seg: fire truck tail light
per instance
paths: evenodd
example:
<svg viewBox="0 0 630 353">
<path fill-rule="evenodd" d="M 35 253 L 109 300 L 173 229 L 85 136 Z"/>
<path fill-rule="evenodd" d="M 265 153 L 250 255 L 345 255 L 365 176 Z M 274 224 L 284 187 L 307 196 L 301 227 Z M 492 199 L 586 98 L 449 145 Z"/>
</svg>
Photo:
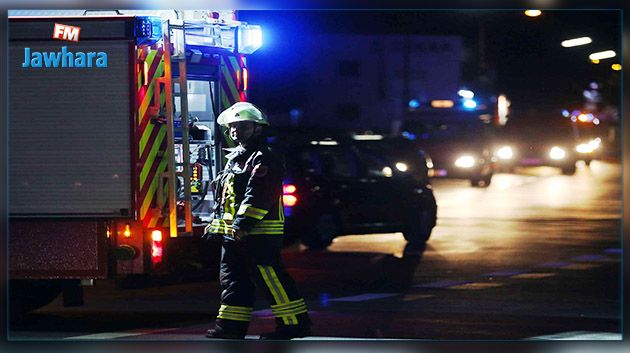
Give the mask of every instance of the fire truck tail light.
<svg viewBox="0 0 630 353">
<path fill-rule="evenodd" d="M 129 238 L 130 238 L 132 234 L 131 229 L 131 228 L 130 224 L 126 224 L 123 233 L 124 237 Z"/>
<path fill-rule="evenodd" d="M 154 242 L 161 242 L 162 240 L 162 232 L 159 230 L 154 230 L 151 235 L 153 243 Z"/>
<path fill-rule="evenodd" d="M 151 234 L 151 261 L 154 266 L 157 264 L 162 262 L 163 256 L 162 230 L 153 230 Z"/>
</svg>

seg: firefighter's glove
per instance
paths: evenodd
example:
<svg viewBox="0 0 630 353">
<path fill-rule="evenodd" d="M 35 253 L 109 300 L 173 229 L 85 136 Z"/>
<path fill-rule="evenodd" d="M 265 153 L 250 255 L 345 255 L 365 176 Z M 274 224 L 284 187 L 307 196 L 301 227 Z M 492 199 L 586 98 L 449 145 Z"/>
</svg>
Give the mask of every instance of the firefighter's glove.
<svg viewBox="0 0 630 353">
<path fill-rule="evenodd" d="M 216 234 L 210 232 L 211 225 L 209 223 L 204 229 L 204 233 L 201 238 L 203 239 L 201 240 L 209 241 L 215 238 Z"/>
<path fill-rule="evenodd" d="M 238 229 L 233 229 L 232 232 L 232 238 L 236 241 L 240 241 L 244 239 L 248 234 L 248 232 L 244 230 Z"/>
</svg>

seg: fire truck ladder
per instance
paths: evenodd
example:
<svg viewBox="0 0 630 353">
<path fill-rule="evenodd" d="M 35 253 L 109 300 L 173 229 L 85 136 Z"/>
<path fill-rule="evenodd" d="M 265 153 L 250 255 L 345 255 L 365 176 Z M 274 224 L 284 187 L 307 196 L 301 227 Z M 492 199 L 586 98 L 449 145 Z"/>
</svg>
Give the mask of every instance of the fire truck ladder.
<svg viewBox="0 0 630 353">
<path fill-rule="evenodd" d="M 192 206 L 190 164 L 189 130 L 188 119 L 188 88 L 187 83 L 185 50 L 174 55 L 170 52 L 173 48 L 170 39 L 173 30 L 182 31 L 182 38 L 185 38 L 185 26 L 169 23 L 164 37 L 165 55 L 165 78 L 172 82 L 165 82 L 167 93 L 167 115 L 169 120 L 167 130 L 169 165 L 166 176 L 169 181 L 169 220 L 171 237 L 177 236 L 178 219 L 177 214 L 177 206 L 183 203 L 184 211 L 184 220 L 185 232 L 179 235 L 188 236 L 193 235 L 192 216 Z M 181 123 L 179 127 L 174 125 L 173 97 L 180 97 L 180 109 Z M 179 160 L 177 160 L 175 150 L 176 140 L 175 142 L 176 131 L 181 133 L 181 150 L 179 154 Z M 182 199 L 178 195 L 176 182 L 177 178 L 183 178 L 184 190 Z M 177 63 L 179 70 L 179 77 L 173 77 L 171 67 L 173 63 Z M 175 89 L 175 84 L 179 84 L 179 93 Z"/>
</svg>

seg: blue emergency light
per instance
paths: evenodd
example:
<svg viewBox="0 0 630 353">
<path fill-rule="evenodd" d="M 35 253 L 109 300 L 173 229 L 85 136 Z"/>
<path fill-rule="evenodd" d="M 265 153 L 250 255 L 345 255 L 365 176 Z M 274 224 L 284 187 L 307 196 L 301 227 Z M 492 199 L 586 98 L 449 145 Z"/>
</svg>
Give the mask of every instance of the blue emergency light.
<svg viewBox="0 0 630 353">
<path fill-rule="evenodd" d="M 251 54 L 262 46 L 262 28 L 258 25 L 244 25 L 238 27 L 238 52 L 241 54 Z"/>
<path fill-rule="evenodd" d="M 134 35 L 136 38 L 136 43 L 139 45 L 149 45 L 157 42 L 162 39 L 162 20 L 160 17 L 152 16 L 139 16 L 135 18 L 134 29 Z"/>
<path fill-rule="evenodd" d="M 463 102 L 463 104 L 464 108 L 469 109 L 474 109 L 477 107 L 477 103 L 475 100 L 471 99 L 465 99 Z"/>
</svg>

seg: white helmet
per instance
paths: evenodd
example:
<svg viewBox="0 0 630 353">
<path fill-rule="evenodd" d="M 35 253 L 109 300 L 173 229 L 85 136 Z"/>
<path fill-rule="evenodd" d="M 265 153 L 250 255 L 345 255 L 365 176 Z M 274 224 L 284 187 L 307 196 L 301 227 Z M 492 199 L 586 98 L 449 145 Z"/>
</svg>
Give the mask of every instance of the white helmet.
<svg viewBox="0 0 630 353">
<path fill-rule="evenodd" d="M 244 121 L 249 121 L 257 123 L 263 125 L 270 125 L 266 118 L 264 114 L 254 105 L 248 102 L 237 102 L 222 112 L 217 119 L 217 123 L 222 126 L 226 126 L 231 123 L 235 122 Z"/>
</svg>

